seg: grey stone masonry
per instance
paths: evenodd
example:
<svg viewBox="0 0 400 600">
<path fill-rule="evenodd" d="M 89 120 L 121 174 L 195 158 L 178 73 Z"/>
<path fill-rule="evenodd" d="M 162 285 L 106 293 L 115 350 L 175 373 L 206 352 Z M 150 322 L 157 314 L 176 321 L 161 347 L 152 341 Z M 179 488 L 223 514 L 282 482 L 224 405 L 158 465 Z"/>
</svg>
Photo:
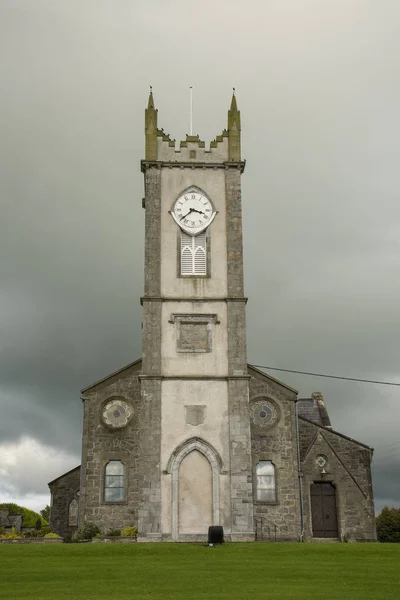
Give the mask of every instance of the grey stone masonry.
<svg viewBox="0 0 400 600">
<path fill-rule="evenodd" d="M 305 526 L 305 536 L 308 540 L 313 538 L 310 491 L 313 482 L 331 482 L 336 490 L 336 498 L 339 538 L 343 541 L 376 541 L 375 519 L 371 473 L 372 450 L 367 446 L 325 427 L 320 426 L 300 417 L 299 421 L 303 478 Z M 316 459 L 320 456 L 324 456 L 326 462 L 323 467 L 319 466 Z"/>
<path fill-rule="evenodd" d="M 161 320 L 162 302 L 158 299 L 153 300 L 142 298 L 143 308 L 142 341 L 142 366 L 143 374 L 148 375 L 159 376 L 161 372 Z"/>
<path fill-rule="evenodd" d="M 231 486 L 232 539 L 254 539 L 252 493 L 251 452 L 251 444 L 249 420 L 249 393 L 247 371 L 245 306 L 243 283 L 243 258 L 241 204 L 241 168 L 227 166 L 225 171 L 227 258 L 227 288 L 228 292 L 227 309 L 228 349 L 228 395 L 230 442 Z"/>
<path fill-rule="evenodd" d="M 147 297 L 160 297 L 160 283 L 161 279 L 160 268 L 161 244 L 161 169 L 159 165 L 147 167 L 144 173 L 145 195 L 145 238 L 144 295 Z"/>
<path fill-rule="evenodd" d="M 138 506 L 138 522 L 139 536 L 157 535 L 160 533 L 161 505 L 160 455 L 161 451 L 161 319 L 162 307 L 160 295 L 161 284 L 161 165 L 146 166 L 142 163 L 145 181 L 145 277 L 144 298 L 142 298 L 143 311 L 142 348 L 142 370 L 139 419 L 140 423 L 139 444 L 140 460 L 138 466 L 139 489 Z"/>
<path fill-rule="evenodd" d="M 250 385 L 250 406 L 262 400 L 266 400 L 273 403 L 278 413 L 278 419 L 272 428 L 265 428 L 252 422 L 251 426 L 252 446 L 252 464 L 254 487 L 254 506 L 255 528 L 257 539 L 267 541 L 299 541 L 301 532 L 300 497 L 297 464 L 297 445 L 295 411 L 296 392 L 287 388 L 253 369 L 249 368 L 249 372 L 251 376 Z M 256 464 L 260 461 L 272 461 L 275 468 L 276 488 L 276 498 L 274 502 L 263 502 L 257 500 Z"/>
<path fill-rule="evenodd" d="M 14 528 L 16 532 L 17 533 L 21 533 L 23 526 L 23 516 L 21 515 L 16 515 L 12 514 L 14 515 L 8 515 L 8 517 L 6 523 L 1 523 L 1 516 L 0 519 L 0 525 L 4 527 L 5 532 L 9 531 L 11 532 Z"/>
<path fill-rule="evenodd" d="M 228 270 L 227 274 L 228 292 L 228 298 L 242 298 L 244 294 L 243 271 L 243 254 L 242 231 L 241 181 L 241 169 L 239 165 L 235 166 L 230 166 L 226 163 L 225 174 L 226 200 L 226 224 L 227 246 L 227 260 Z"/>
<path fill-rule="evenodd" d="M 63 537 L 66 541 L 70 540 L 72 535 L 77 528 L 77 525 L 69 525 L 69 507 L 72 500 L 79 500 L 80 481 L 81 469 L 79 466 L 48 483 L 52 497 L 49 523 L 52 531 Z"/>
<path fill-rule="evenodd" d="M 111 528 L 122 528 L 126 526 L 137 525 L 137 514 L 139 494 L 138 487 L 138 465 L 140 414 L 140 387 L 139 376 L 141 369 L 141 361 L 137 361 L 116 374 L 83 391 L 84 405 L 84 428 L 83 437 L 85 441 L 82 456 L 82 478 L 80 498 L 80 525 L 84 522 L 95 522 L 104 533 Z M 107 502 L 104 497 L 105 467 L 110 460 L 122 461 L 125 473 L 124 500 L 116 502 Z M 115 429 L 106 425 L 102 417 L 105 405 L 112 399 L 121 399 L 130 406 L 132 414 L 126 426 Z"/>
<path fill-rule="evenodd" d="M 161 535 L 161 470 L 160 466 L 161 446 L 161 377 L 148 378 L 144 375 L 141 379 L 140 422 L 140 460 L 138 465 L 139 483 L 139 499 L 138 532 L 140 537 Z"/>
<path fill-rule="evenodd" d="M 9 514 L 8 509 L 2 509 L 0 512 L 0 531 L 5 532 L 11 532 L 13 527 L 17 533 L 21 533 L 23 525 L 23 519 L 22 515 L 13 514 Z"/>
<path fill-rule="evenodd" d="M 232 541 L 254 541 L 252 492 L 251 475 L 251 453 L 250 430 L 248 416 L 249 412 L 248 397 L 248 378 L 228 378 L 229 427 L 230 441 L 230 466 L 231 488 L 231 510 L 232 520 L 231 537 Z"/>
<path fill-rule="evenodd" d="M 228 339 L 228 362 L 229 376 L 242 376 L 247 375 L 247 363 L 246 340 L 246 325 L 245 302 L 241 300 L 229 299 L 227 302 L 227 317 Z"/>
</svg>

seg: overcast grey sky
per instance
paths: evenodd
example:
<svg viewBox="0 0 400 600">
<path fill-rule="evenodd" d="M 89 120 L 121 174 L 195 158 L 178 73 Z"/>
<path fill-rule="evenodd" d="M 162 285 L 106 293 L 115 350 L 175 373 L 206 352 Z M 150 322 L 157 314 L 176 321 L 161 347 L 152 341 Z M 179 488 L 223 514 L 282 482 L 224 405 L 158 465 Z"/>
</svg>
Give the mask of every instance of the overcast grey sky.
<svg viewBox="0 0 400 600">
<path fill-rule="evenodd" d="M 364 378 L 400 381 L 400 186 L 398 161 L 400 153 L 400 9 L 399 0 L 207 0 L 197 3 L 181 0 L 0 0 L 0 328 L 0 501 L 15 501 L 39 510 L 49 501 L 47 482 L 80 462 L 82 411 L 79 390 L 141 356 L 139 297 L 143 288 L 143 185 L 140 163 L 144 149 L 143 123 L 149 85 L 153 85 L 160 126 L 179 141 L 188 131 L 188 87 L 194 85 L 194 131 L 208 142 L 226 126 L 226 115 L 234 85 L 242 118 L 243 153 L 248 163 L 243 179 L 244 238 L 249 363 Z M 334 428 L 374 447 L 374 485 L 377 509 L 385 503 L 400 507 L 400 389 L 271 372 L 304 395 L 322 390 Z"/>
</svg>

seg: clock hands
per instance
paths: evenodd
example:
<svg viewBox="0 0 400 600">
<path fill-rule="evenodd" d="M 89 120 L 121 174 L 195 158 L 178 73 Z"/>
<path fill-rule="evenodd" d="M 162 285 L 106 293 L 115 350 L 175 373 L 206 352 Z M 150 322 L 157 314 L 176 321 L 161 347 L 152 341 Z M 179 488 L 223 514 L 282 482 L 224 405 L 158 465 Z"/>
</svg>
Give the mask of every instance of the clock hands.
<svg viewBox="0 0 400 600">
<path fill-rule="evenodd" d="M 189 216 L 192 212 L 197 212 L 195 213 L 201 214 L 205 216 L 206 216 L 204 212 L 202 211 L 196 210 L 198 209 L 191 208 L 186 215 L 183 216 L 179 219 L 182 220 Z"/>
<path fill-rule="evenodd" d="M 191 215 L 191 211 L 192 213 L 194 209 L 190 209 L 187 214 L 182 216 L 180 219 L 181 220 L 185 219 L 190 213 Z"/>
</svg>

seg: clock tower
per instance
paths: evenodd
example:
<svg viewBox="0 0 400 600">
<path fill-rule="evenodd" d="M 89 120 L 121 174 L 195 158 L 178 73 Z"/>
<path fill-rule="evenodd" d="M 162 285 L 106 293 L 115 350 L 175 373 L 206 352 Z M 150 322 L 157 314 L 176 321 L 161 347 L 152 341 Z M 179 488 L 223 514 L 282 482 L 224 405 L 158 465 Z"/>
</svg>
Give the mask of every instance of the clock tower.
<svg viewBox="0 0 400 600">
<path fill-rule="evenodd" d="M 234 94 L 228 114 L 228 127 L 207 148 L 198 136 L 190 135 L 178 146 L 158 125 L 158 112 L 151 92 L 145 114 L 146 151 L 142 165 L 145 187 L 145 287 L 142 299 L 143 315 L 142 357 L 138 481 L 139 498 L 138 513 L 139 536 L 152 540 L 162 539 L 183 540 L 202 539 L 210 525 L 222 525 L 226 536 L 233 541 L 250 541 L 254 539 L 253 522 L 252 475 L 249 409 L 249 380 L 247 368 L 242 239 L 241 178 L 245 165 L 241 158 L 240 139 L 240 115 Z"/>
</svg>

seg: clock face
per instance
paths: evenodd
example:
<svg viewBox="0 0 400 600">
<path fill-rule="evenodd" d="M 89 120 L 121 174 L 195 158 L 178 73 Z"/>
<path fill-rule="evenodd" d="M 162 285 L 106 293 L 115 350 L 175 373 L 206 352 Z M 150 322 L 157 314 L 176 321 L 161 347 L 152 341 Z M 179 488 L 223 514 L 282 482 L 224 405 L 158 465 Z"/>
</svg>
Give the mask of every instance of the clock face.
<svg viewBox="0 0 400 600">
<path fill-rule="evenodd" d="M 196 188 L 191 188 L 183 193 L 176 201 L 173 208 L 172 215 L 177 224 L 186 232 L 192 235 L 199 233 L 207 228 L 213 220 L 216 214 L 210 201 L 201 191 Z"/>
</svg>

